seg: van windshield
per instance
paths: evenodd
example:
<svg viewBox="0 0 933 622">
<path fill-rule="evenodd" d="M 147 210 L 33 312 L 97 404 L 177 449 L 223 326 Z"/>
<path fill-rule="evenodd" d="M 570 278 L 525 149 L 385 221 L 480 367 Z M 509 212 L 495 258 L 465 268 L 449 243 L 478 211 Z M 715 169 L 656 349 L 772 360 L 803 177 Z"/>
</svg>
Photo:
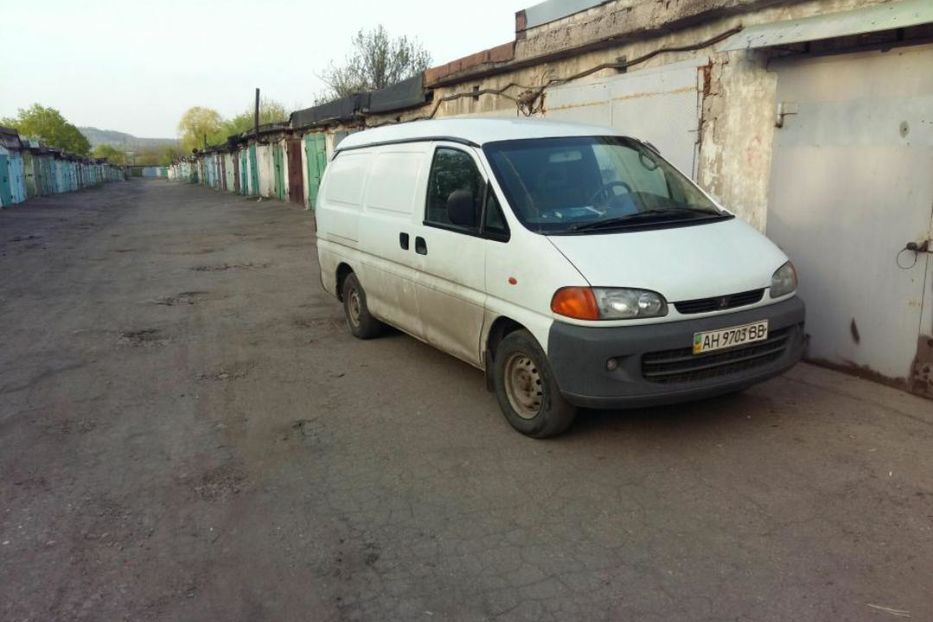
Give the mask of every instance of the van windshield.
<svg viewBox="0 0 933 622">
<path fill-rule="evenodd" d="M 689 180 L 644 144 L 632 139 L 621 137 L 594 136 L 518 140 L 487 143 L 484 151 L 513 211 L 524 226 L 533 231 L 545 234 L 583 234 L 621 230 L 684 226 L 731 218 L 729 214 L 720 210 Z"/>
</svg>

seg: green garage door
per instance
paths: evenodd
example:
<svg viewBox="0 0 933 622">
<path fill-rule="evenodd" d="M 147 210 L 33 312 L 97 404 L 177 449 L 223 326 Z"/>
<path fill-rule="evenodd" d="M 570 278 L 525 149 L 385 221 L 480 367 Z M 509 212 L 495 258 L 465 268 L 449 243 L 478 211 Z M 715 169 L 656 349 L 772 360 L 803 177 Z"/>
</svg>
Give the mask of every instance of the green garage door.
<svg viewBox="0 0 933 622">
<path fill-rule="evenodd" d="M 9 170 L 8 157 L 5 155 L 0 155 L 0 207 L 10 206 L 12 203 L 12 196 Z"/>
<path fill-rule="evenodd" d="M 307 161 L 308 177 L 308 208 L 315 209 L 318 188 L 327 162 L 325 139 L 324 134 L 320 133 L 310 133 L 305 136 L 305 149 Z"/>
</svg>

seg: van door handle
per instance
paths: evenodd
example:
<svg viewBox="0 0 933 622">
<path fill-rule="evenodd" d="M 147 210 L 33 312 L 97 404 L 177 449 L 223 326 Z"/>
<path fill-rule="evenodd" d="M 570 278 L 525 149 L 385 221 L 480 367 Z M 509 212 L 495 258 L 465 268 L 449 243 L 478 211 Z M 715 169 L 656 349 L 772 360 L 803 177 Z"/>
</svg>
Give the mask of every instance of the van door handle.
<svg viewBox="0 0 933 622">
<path fill-rule="evenodd" d="M 404 250 L 409 250 L 409 234 L 403 232 L 399 234 L 399 241 L 400 247 Z"/>
<path fill-rule="evenodd" d="M 426 255 L 427 253 L 427 248 L 425 239 L 419 236 L 415 238 L 415 250 L 417 254 Z"/>
</svg>

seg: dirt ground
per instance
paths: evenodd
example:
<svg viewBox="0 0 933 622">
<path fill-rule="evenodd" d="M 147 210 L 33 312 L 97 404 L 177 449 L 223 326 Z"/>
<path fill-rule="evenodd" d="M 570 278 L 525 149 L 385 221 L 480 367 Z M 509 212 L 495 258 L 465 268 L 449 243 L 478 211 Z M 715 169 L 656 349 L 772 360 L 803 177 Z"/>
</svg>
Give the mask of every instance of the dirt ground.
<svg viewBox="0 0 933 622">
<path fill-rule="evenodd" d="M 129 182 L 28 203 L 0 212 L 0 620 L 795 620 L 933 620 L 933 402 L 807 364 L 738 396 L 669 408 L 584 414 L 568 435 L 548 441 L 528 440 L 508 428 L 479 372 L 400 333 L 361 343 L 346 332 L 339 304 L 320 290 L 309 213 L 281 202 L 249 199 L 157 180 Z"/>
</svg>

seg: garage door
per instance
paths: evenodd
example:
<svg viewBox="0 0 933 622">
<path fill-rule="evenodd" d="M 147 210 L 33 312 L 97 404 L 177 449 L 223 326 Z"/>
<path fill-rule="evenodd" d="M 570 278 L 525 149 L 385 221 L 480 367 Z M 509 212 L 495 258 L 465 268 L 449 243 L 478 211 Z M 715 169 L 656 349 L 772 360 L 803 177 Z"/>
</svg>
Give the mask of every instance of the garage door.
<svg viewBox="0 0 933 622">
<path fill-rule="evenodd" d="M 810 356 L 833 364 L 862 368 L 912 386 L 917 392 L 927 392 L 933 328 L 930 255 L 905 249 L 910 242 L 921 247 L 931 236 L 933 201 L 933 46 L 921 46 L 803 60 L 787 60 L 775 67 L 778 74 L 778 111 L 783 111 L 782 126 L 776 130 L 771 174 L 767 232 L 793 259 L 800 274 L 800 292 L 808 305 L 808 331 L 812 336 Z"/>
<path fill-rule="evenodd" d="M 699 119 L 698 96 L 698 70 L 695 62 L 668 65 L 654 69 L 647 69 L 599 80 L 575 82 L 549 89 L 546 96 L 545 107 L 548 118 L 609 126 L 637 138 L 649 141 L 659 149 L 663 156 L 685 173 L 695 178 L 695 157 Z"/>
</svg>

